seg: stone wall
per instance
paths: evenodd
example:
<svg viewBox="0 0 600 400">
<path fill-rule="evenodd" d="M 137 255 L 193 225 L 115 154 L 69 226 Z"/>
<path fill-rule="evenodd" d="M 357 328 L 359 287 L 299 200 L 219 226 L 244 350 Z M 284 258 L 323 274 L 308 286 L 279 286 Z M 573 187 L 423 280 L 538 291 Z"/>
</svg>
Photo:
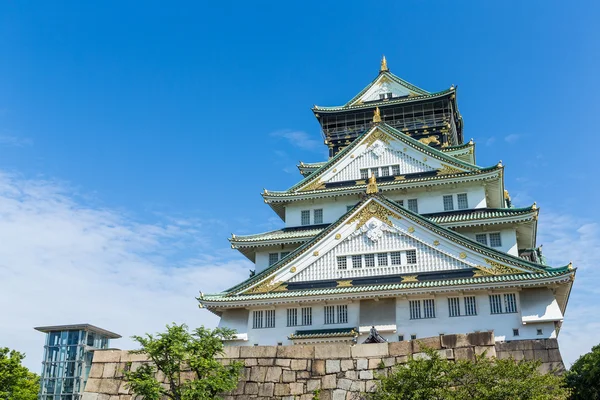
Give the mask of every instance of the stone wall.
<svg viewBox="0 0 600 400">
<path fill-rule="evenodd" d="M 375 375 L 383 373 L 394 365 L 405 363 L 410 356 L 416 357 L 423 356 L 422 345 L 438 351 L 446 359 L 472 359 L 475 354 L 485 354 L 490 357 L 507 358 L 512 357 L 517 360 L 527 360 L 540 359 L 543 363 L 541 369 L 545 372 L 556 369 L 564 370 L 557 342 L 553 339 L 514 341 L 505 343 L 495 343 L 493 333 L 484 332 L 461 335 L 446 335 L 418 340 L 377 344 L 361 344 L 352 346 L 344 344 L 325 344 L 311 345 L 226 347 L 222 358 L 224 363 L 240 359 L 244 364 L 238 387 L 224 398 L 230 400 L 265 399 L 305 400 L 312 399 L 315 391 L 320 389 L 320 399 L 325 400 L 361 399 L 361 393 L 374 390 L 376 384 Z M 134 355 L 118 350 L 95 351 L 95 353 L 83 400 L 134 400 L 122 378 L 122 370 L 127 367 L 135 369 L 148 360 L 142 355 Z"/>
</svg>

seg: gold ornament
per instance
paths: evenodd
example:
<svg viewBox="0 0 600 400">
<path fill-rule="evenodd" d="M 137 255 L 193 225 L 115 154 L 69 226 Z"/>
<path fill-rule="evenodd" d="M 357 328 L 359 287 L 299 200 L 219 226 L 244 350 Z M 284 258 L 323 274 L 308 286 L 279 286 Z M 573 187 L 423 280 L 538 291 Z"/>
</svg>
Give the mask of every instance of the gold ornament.
<svg viewBox="0 0 600 400">
<path fill-rule="evenodd" d="M 464 172 L 464 171 L 444 164 L 443 163 L 441 168 L 437 170 L 437 175 L 443 175 L 456 174 Z"/>
<path fill-rule="evenodd" d="M 412 226 L 408 228 L 408 232 L 410 233 L 414 233 L 415 230 L 414 227 L 413 228 Z"/>
<path fill-rule="evenodd" d="M 402 279 L 401 283 L 412 282 L 417 282 L 419 281 L 417 277 L 419 277 L 416 275 L 405 275 L 407 276 L 402 276 Z"/>
<path fill-rule="evenodd" d="M 385 56 L 383 56 L 381 61 L 380 68 L 380 72 L 385 72 L 389 71 L 387 64 L 387 61 Z"/>
<path fill-rule="evenodd" d="M 341 281 L 337 281 L 337 286 L 335 287 L 352 287 L 352 281 L 350 280 L 339 280 Z"/>
<path fill-rule="evenodd" d="M 376 177 L 373 175 L 371 175 L 370 179 L 369 177 L 369 182 L 367 186 L 366 193 L 367 194 L 374 194 L 378 193 L 378 189 L 376 181 Z"/>
<path fill-rule="evenodd" d="M 434 240 L 433 244 L 436 246 L 439 246 L 440 244 L 439 240 Z"/>
<path fill-rule="evenodd" d="M 381 121 L 380 111 L 378 107 L 377 106 L 374 112 L 373 119 L 373 123 L 380 123 Z"/>
<path fill-rule="evenodd" d="M 373 201 L 369 204 L 365 206 L 351 219 L 346 223 L 349 225 L 357 221 L 359 221 L 356 227 L 357 230 L 361 228 L 368 220 L 374 217 L 387 224 L 387 225 L 392 226 L 391 221 L 387 218 L 392 217 L 400 219 L 400 216 L 383 206 L 378 203 Z"/>
<path fill-rule="evenodd" d="M 290 269 L 291 274 L 292 273 L 295 273 L 296 271 L 296 267 L 294 266 L 293 265 Z"/>
<path fill-rule="evenodd" d="M 324 189 L 326 184 L 319 179 L 309 184 L 300 190 L 301 191 L 310 191 Z"/>
<path fill-rule="evenodd" d="M 335 235 L 335 239 L 337 240 L 341 239 L 341 233 L 340 235 L 339 233 Z"/>
<path fill-rule="evenodd" d="M 461 252 L 459 255 L 459 256 L 461 259 L 465 259 L 467 258 L 467 254 L 465 252 Z"/>
</svg>

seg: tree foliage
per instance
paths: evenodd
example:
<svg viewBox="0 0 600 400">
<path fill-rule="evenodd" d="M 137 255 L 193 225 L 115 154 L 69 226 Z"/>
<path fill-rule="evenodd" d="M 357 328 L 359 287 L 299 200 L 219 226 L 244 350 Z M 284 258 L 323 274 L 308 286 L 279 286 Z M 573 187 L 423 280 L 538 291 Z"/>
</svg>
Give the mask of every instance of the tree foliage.
<svg viewBox="0 0 600 400">
<path fill-rule="evenodd" d="M 0 399 L 5 400 L 36 400 L 39 389 L 39 376 L 31 372 L 22 365 L 22 361 L 25 357 L 24 354 L 8 348 L 0 348 Z"/>
<path fill-rule="evenodd" d="M 220 394 L 233 390 L 237 384 L 241 363 L 235 362 L 225 366 L 214 357 L 223 353 L 223 340 L 232 338 L 235 331 L 223 328 L 217 328 L 213 330 L 202 327 L 190 332 L 185 324 L 179 325 L 167 325 L 166 332 L 153 335 L 147 334 L 143 337 L 137 336 L 132 337 L 141 345 L 141 349 L 132 351 L 135 354 L 146 354 L 152 362 L 143 364 L 135 370 L 124 371 L 124 378 L 133 392 L 147 400 L 159 400 L 164 397 L 176 400 L 207 400 L 218 399 Z"/>
<path fill-rule="evenodd" d="M 572 389 L 572 400 L 583 400 L 600 399 L 600 344 L 592 348 L 592 351 L 580 357 L 571 367 L 566 376 L 566 385 Z"/>
<path fill-rule="evenodd" d="M 478 356 L 473 361 L 465 360 L 451 361 L 441 358 L 437 352 L 427 349 L 425 357 L 412 358 L 406 364 L 395 367 L 387 376 L 380 376 L 376 392 L 369 395 L 370 400 L 394 400 L 398 399 L 409 400 L 453 400 L 466 399 L 489 400 L 561 400 L 569 398 L 569 390 L 563 387 L 563 379 L 553 374 L 543 374 L 538 371 L 540 361 L 528 361 L 516 362 L 511 359 L 502 359 L 488 358 L 484 355 Z"/>
</svg>

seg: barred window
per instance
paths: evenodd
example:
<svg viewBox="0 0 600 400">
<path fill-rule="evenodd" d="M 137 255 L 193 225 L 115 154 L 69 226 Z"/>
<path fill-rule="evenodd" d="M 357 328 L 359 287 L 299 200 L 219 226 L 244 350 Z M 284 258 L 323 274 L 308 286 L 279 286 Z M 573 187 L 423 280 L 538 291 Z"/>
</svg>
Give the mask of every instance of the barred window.
<svg viewBox="0 0 600 400">
<path fill-rule="evenodd" d="M 304 307 L 301 309 L 302 319 L 302 325 L 312 325 L 312 308 L 310 307 Z"/>
<path fill-rule="evenodd" d="M 265 328 L 274 328 L 275 326 L 275 310 L 266 310 L 265 313 Z"/>
<path fill-rule="evenodd" d="M 390 174 L 390 170 L 389 166 L 383 166 L 385 167 L 381 167 L 381 175 L 382 177 L 389 176 Z"/>
<path fill-rule="evenodd" d="M 396 200 L 396 204 L 397 203 L 401 206 L 403 207 L 404 205 L 404 200 Z"/>
<path fill-rule="evenodd" d="M 323 222 L 323 209 L 315 209 L 314 211 L 313 209 L 314 217 L 314 224 L 322 224 Z"/>
<path fill-rule="evenodd" d="M 417 262 L 416 250 L 408 250 L 407 252 L 406 250 L 407 263 L 410 264 L 416 264 Z"/>
<path fill-rule="evenodd" d="M 362 256 L 360 255 L 352 255 L 352 267 L 355 268 L 361 268 L 362 266 Z"/>
<path fill-rule="evenodd" d="M 452 298 L 448 298 L 449 314 L 450 317 L 456 317 L 461 315 L 460 312 L 460 298 L 456 297 Z"/>
<path fill-rule="evenodd" d="M 335 307 L 333 306 L 325 306 L 324 309 L 324 314 L 325 318 L 324 323 L 327 324 L 334 324 L 335 322 Z"/>
<path fill-rule="evenodd" d="M 450 211 L 454 210 L 453 200 L 453 196 L 451 195 L 444 195 L 443 197 L 443 201 L 444 211 Z"/>
<path fill-rule="evenodd" d="M 388 266 L 388 253 L 380 253 L 377 255 L 378 261 L 378 265 L 381 266 Z"/>
<path fill-rule="evenodd" d="M 369 178 L 369 170 L 367 169 L 361 169 L 360 172 L 361 179 L 363 179 L 365 180 Z"/>
<path fill-rule="evenodd" d="M 487 238 L 487 234 L 476 234 L 476 241 L 479 243 L 487 246 L 488 244 Z"/>
<path fill-rule="evenodd" d="M 427 299 L 423 301 L 424 310 L 424 318 L 435 318 L 435 300 L 433 299 Z"/>
<path fill-rule="evenodd" d="M 408 199 L 408 209 L 413 212 L 418 213 L 418 199 Z"/>
<path fill-rule="evenodd" d="M 301 225 L 310 225 L 310 210 L 302 210 L 301 213 Z"/>
<path fill-rule="evenodd" d="M 298 322 L 298 313 L 296 308 L 292 308 L 294 309 L 287 309 L 287 325 L 288 327 L 293 326 L 297 326 Z"/>
<path fill-rule="evenodd" d="M 341 323 L 340 324 L 349 322 L 348 321 L 348 306 L 346 305 L 338 305 L 337 308 L 337 323 Z"/>
<path fill-rule="evenodd" d="M 365 263 L 365 267 L 375 267 L 375 254 L 366 254 L 364 257 Z"/>
<path fill-rule="evenodd" d="M 290 254 L 290 252 L 281 252 L 280 257 L 280 259 L 282 259 L 286 257 L 286 256 Z"/>
<path fill-rule="evenodd" d="M 395 175 L 400 175 L 400 165 L 392 165 L 392 174 Z"/>
<path fill-rule="evenodd" d="M 402 264 L 401 259 L 401 252 L 393 252 L 389 255 L 391 256 L 391 265 L 400 265 Z"/>
<path fill-rule="evenodd" d="M 269 260 L 268 258 L 269 266 L 270 266 L 278 262 L 279 258 L 279 254 L 277 253 L 269 253 Z"/>
<path fill-rule="evenodd" d="M 516 294 L 512 293 L 511 293 L 507 294 L 504 294 L 504 301 L 505 313 L 517 313 Z"/>
<path fill-rule="evenodd" d="M 476 299 L 475 296 L 466 296 L 468 297 L 464 297 L 464 305 L 465 315 L 470 316 L 477 315 L 476 303 Z"/>
<path fill-rule="evenodd" d="M 502 297 L 498 294 L 494 295 L 490 295 L 489 297 L 490 301 L 490 306 L 491 314 L 498 314 L 502 313 L 501 298 Z"/>
<path fill-rule="evenodd" d="M 263 312 L 262 310 L 260 311 L 253 311 L 253 327 L 254 329 L 258 329 L 263 327 Z"/>
<path fill-rule="evenodd" d="M 501 241 L 501 237 L 500 233 L 490 233 L 489 236 L 490 247 L 501 247 L 502 245 Z"/>
<path fill-rule="evenodd" d="M 338 269 L 343 270 L 347 269 L 347 256 L 338 256 L 337 259 L 337 263 Z"/>
<path fill-rule="evenodd" d="M 420 319 L 422 318 L 421 313 L 421 301 L 419 300 L 410 300 L 409 303 L 410 315 L 410 319 Z"/>
<path fill-rule="evenodd" d="M 468 198 L 466 193 L 460 193 L 462 194 L 457 194 L 457 199 L 458 209 L 468 209 Z"/>
<path fill-rule="evenodd" d="M 371 172 L 372 176 L 377 177 L 375 178 L 379 177 L 379 168 L 371 168 Z"/>
</svg>

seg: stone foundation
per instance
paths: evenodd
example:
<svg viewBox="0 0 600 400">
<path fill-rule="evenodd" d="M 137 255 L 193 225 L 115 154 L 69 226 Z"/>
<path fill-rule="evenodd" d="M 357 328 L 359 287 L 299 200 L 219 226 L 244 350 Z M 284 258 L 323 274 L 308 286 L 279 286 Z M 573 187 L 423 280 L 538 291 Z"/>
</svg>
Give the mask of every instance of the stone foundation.
<svg viewBox="0 0 600 400">
<path fill-rule="evenodd" d="M 512 357 L 516 360 L 542 360 L 542 372 L 554 370 L 565 371 L 556 339 L 530 340 L 495 343 L 493 333 L 484 332 L 463 335 L 444 335 L 412 341 L 395 342 L 378 344 L 361 344 L 353 346 L 342 344 L 324 344 L 310 345 L 226 347 L 222 358 L 225 363 L 235 360 L 242 361 L 245 366 L 241 372 L 238 387 L 224 398 L 228 400 L 264 399 L 311 400 L 315 391 L 320 390 L 320 400 L 335 400 L 360 399 L 362 393 L 374 390 L 376 385 L 375 374 L 385 374 L 393 365 L 405 363 L 410 356 L 417 357 L 422 356 L 422 345 L 436 350 L 444 358 L 456 360 L 473 358 L 475 354 L 485 354 L 490 357 L 505 358 Z M 134 400 L 122 378 L 122 370 L 129 364 L 133 370 L 148 361 L 145 356 L 130 354 L 126 351 L 114 350 L 95 351 L 93 362 L 83 400 Z"/>
</svg>

